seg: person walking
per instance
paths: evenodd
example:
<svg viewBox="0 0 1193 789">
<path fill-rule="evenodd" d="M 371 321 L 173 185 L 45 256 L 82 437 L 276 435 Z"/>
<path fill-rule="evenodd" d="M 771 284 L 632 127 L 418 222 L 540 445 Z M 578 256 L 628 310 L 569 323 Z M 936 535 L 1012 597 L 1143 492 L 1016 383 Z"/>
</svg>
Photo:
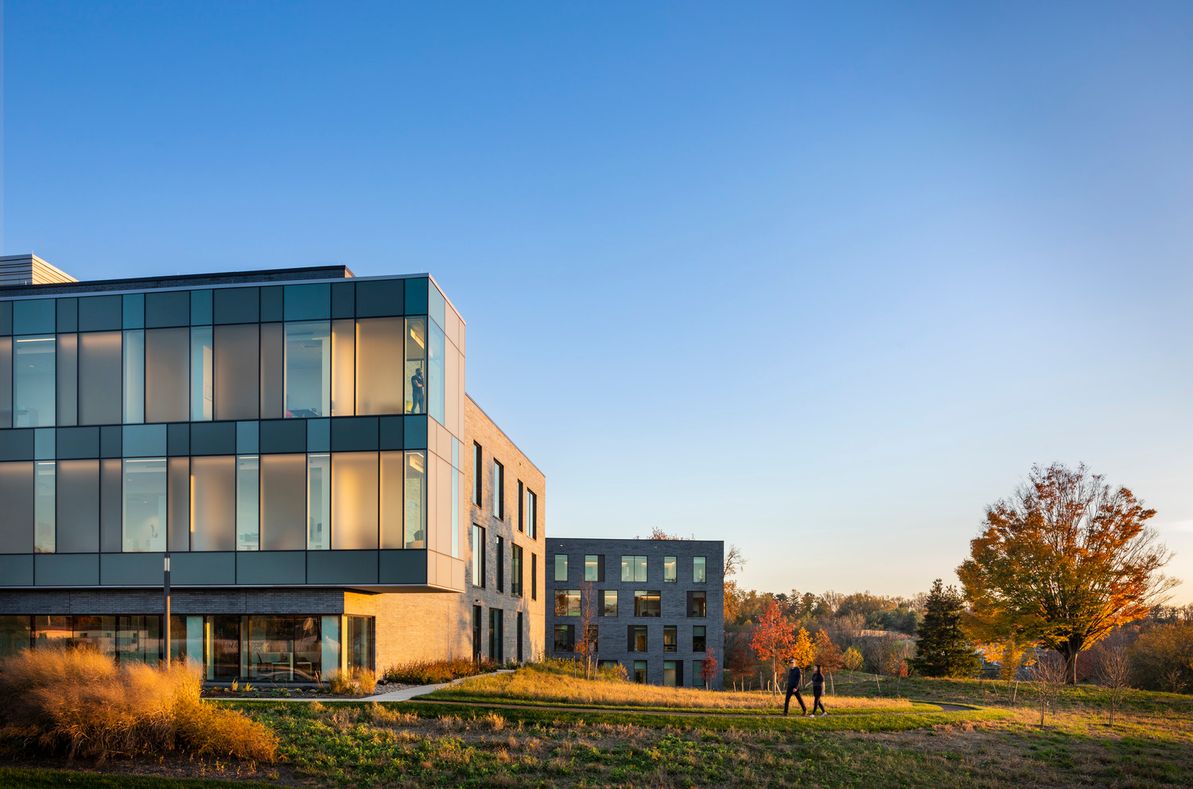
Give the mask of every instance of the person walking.
<svg viewBox="0 0 1193 789">
<path fill-rule="evenodd" d="M 790 666 L 787 678 L 786 695 L 784 707 L 784 716 L 788 715 L 789 707 L 793 694 L 800 706 L 804 717 L 808 714 L 806 706 L 801 694 L 800 690 L 802 679 L 802 673 L 794 656 L 790 661 Z"/>
<path fill-rule="evenodd" d="M 827 711 L 824 707 L 822 700 L 822 696 L 824 687 L 824 676 L 821 669 L 821 665 L 817 664 L 811 680 L 814 698 L 814 704 L 812 713 L 815 717 L 817 708 L 821 709 L 821 714 L 827 715 Z"/>
</svg>

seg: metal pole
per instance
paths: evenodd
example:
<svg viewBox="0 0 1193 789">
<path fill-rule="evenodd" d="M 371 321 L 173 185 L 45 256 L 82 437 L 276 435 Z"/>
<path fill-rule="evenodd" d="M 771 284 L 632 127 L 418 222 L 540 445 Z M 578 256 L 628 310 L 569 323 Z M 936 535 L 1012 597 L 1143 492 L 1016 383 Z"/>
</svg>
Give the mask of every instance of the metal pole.
<svg viewBox="0 0 1193 789">
<path fill-rule="evenodd" d="M 168 551 L 164 555 L 163 575 L 164 607 L 164 663 L 167 667 L 170 663 L 171 635 L 171 600 L 170 577 L 170 555 Z"/>
</svg>

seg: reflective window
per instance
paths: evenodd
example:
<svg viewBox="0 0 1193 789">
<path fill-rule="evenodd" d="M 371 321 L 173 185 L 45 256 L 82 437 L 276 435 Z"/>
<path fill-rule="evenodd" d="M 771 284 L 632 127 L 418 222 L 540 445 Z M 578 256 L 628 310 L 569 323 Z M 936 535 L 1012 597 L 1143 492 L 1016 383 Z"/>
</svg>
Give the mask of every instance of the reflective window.
<svg viewBox="0 0 1193 789">
<path fill-rule="evenodd" d="M 10 657 L 31 646 L 31 621 L 29 616 L 7 616 L 0 616 L 0 658 Z"/>
<path fill-rule="evenodd" d="M 322 664 L 319 618 L 311 616 L 250 616 L 249 621 L 249 677 L 264 681 L 295 682 L 313 682 L 321 678 Z"/>
<path fill-rule="evenodd" d="M 144 422 L 145 406 L 145 332 L 141 330 L 124 331 L 123 358 L 123 422 L 130 424 L 138 424 Z"/>
<path fill-rule="evenodd" d="M 445 378 L 444 367 L 445 339 L 443 330 L 433 322 L 429 326 L 428 372 L 427 391 L 429 415 L 443 425 L 445 419 Z"/>
<path fill-rule="evenodd" d="M 235 482 L 235 458 L 231 456 L 220 456 L 208 457 L 196 456 L 191 458 L 191 551 L 231 551 L 236 549 L 235 529 L 236 507 Z"/>
<path fill-rule="evenodd" d="M 559 582 L 566 582 L 568 579 L 568 556 L 565 554 L 556 554 L 554 558 L 554 581 Z"/>
<path fill-rule="evenodd" d="M 451 554 L 453 558 L 460 558 L 461 513 L 460 500 L 460 481 L 461 477 L 460 464 L 460 456 L 461 442 L 453 436 L 452 441 L 451 484 Z"/>
<path fill-rule="evenodd" d="M 644 652 L 648 651 L 648 631 L 646 625 L 631 625 L 627 627 L 627 651 L 632 652 Z"/>
<path fill-rule="evenodd" d="M 189 511 L 190 507 L 189 466 L 189 457 L 171 457 L 167 463 L 168 485 L 168 532 L 167 545 L 170 551 L 189 551 L 190 535 Z"/>
<path fill-rule="evenodd" d="M 58 462 L 56 486 L 57 490 L 57 553 L 97 552 L 99 548 L 99 517 L 100 511 L 99 460 L 65 460 Z"/>
<path fill-rule="evenodd" d="M 259 328 L 257 324 L 218 325 L 214 329 L 214 414 L 216 420 L 248 420 L 257 418 L 259 401 Z"/>
<path fill-rule="evenodd" d="M 55 307 L 55 299 L 39 299 L 37 300 L 20 300 L 12 302 L 13 318 L 13 334 L 37 334 L 54 332 L 56 328 Z"/>
<path fill-rule="evenodd" d="M 705 591 L 689 591 L 687 594 L 687 601 L 688 617 L 705 617 L 707 614 L 707 597 Z"/>
<path fill-rule="evenodd" d="M 483 463 L 483 451 L 481 445 L 474 442 L 473 451 L 472 476 L 473 487 L 472 496 L 472 502 L 475 506 L 482 507 L 483 487 L 482 471 Z"/>
<path fill-rule="evenodd" d="M 55 356 L 56 342 L 54 336 L 37 337 L 19 337 L 15 339 L 13 367 L 14 387 L 14 427 L 50 427 L 55 425 L 56 398 L 55 377 Z"/>
<path fill-rule="evenodd" d="M 698 583 L 704 583 L 706 580 L 706 557 L 702 556 L 697 556 L 693 558 L 693 582 Z"/>
<path fill-rule="evenodd" d="M 53 553 L 55 549 L 56 527 L 56 492 L 55 488 L 56 474 L 55 462 L 35 462 L 34 498 L 35 517 L 34 528 L 34 552 L 39 553 Z"/>
<path fill-rule="evenodd" d="M 330 317 L 330 288 L 328 284 L 312 284 L 310 285 L 288 285 L 284 287 L 284 319 L 288 321 L 324 319 Z"/>
<path fill-rule="evenodd" d="M 136 662 L 152 664 L 160 661 L 162 653 L 161 616 L 138 615 L 117 617 L 116 644 L 116 659 L 121 662 Z"/>
<path fill-rule="evenodd" d="M 0 429 L 5 429 L 12 426 L 12 337 L 0 337 Z"/>
<path fill-rule="evenodd" d="M 669 687 L 678 687 L 682 685 L 680 665 L 682 664 L 678 661 L 664 661 L 663 666 L 663 685 Z"/>
<path fill-rule="evenodd" d="M 584 560 L 584 580 L 595 582 L 603 580 L 601 577 L 601 556 L 597 555 L 585 555 Z"/>
<path fill-rule="evenodd" d="M 496 579 L 496 591 L 500 592 L 504 592 L 504 566 L 505 544 L 505 538 L 501 536 L 495 536 L 495 557 Z"/>
<path fill-rule="evenodd" d="M 355 325 L 353 320 L 337 320 L 332 322 L 332 374 L 331 407 L 333 416 L 353 415 L 354 411 L 355 389 Z"/>
<path fill-rule="evenodd" d="M 647 557 L 639 555 L 625 555 L 621 557 L 621 580 L 624 582 L 645 582 L 647 579 Z"/>
<path fill-rule="evenodd" d="M 493 465 L 493 515 L 498 519 L 504 520 L 504 466 L 494 458 Z"/>
<path fill-rule="evenodd" d="M 530 575 L 531 581 L 531 600 L 537 600 L 537 592 L 538 588 L 537 575 L 537 558 L 538 554 L 531 552 L 531 571 Z"/>
<path fill-rule="evenodd" d="M 261 550 L 303 550 L 307 545 L 307 536 L 304 524 L 306 513 L 306 503 L 301 493 L 306 483 L 307 459 L 305 454 L 261 455 Z"/>
<path fill-rule="evenodd" d="M 706 634 L 706 626 L 702 625 L 694 625 L 692 629 L 692 652 L 705 652 L 707 647 Z"/>
<path fill-rule="evenodd" d="M 407 547 L 403 526 L 403 511 L 405 507 L 404 482 L 405 476 L 405 457 L 403 452 L 397 451 L 380 452 L 380 506 L 381 540 L 380 547 L 384 549 L 399 549 Z"/>
<path fill-rule="evenodd" d="M 401 368 L 394 362 L 403 356 L 403 318 L 371 318 L 357 321 L 356 414 L 401 414 L 404 410 L 401 401 L 403 389 Z"/>
<path fill-rule="evenodd" d="M 377 452 L 332 453 L 332 548 L 337 550 L 354 549 L 376 549 L 378 545 L 378 456 Z"/>
<path fill-rule="evenodd" d="M 486 586 L 485 569 L 485 551 L 486 545 L 484 528 L 474 524 L 472 528 L 472 587 L 481 588 Z"/>
<path fill-rule="evenodd" d="M 78 338 L 76 334 L 62 334 L 57 336 L 56 360 L 57 426 L 77 426 L 78 360 Z"/>
<path fill-rule="evenodd" d="M 657 617 L 661 616 L 661 593 L 658 591 L 645 591 L 639 590 L 634 592 L 634 616 L 641 617 Z"/>
<path fill-rule="evenodd" d="M 190 411 L 189 374 L 189 354 L 190 332 L 189 328 L 148 329 L 145 338 L 145 422 L 186 422 Z"/>
<path fill-rule="evenodd" d="M 310 454 L 307 458 L 307 548 L 313 550 L 325 550 L 330 548 L 330 454 Z"/>
<path fill-rule="evenodd" d="M 678 652 L 678 647 L 677 626 L 671 625 L 665 625 L 663 631 L 663 652 Z"/>
<path fill-rule="evenodd" d="M 405 476 L 405 516 L 404 539 L 406 548 L 425 548 L 427 544 L 427 455 L 425 451 L 412 451 L 406 453 Z"/>
<path fill-rule="evenodd" d="M 265 419 L 283 418 L 285 411 L 285 356 L 284 325 L 280 323 L 265 323 L 260 326 L 260 418 Z"/>
<path fill-rule="evenodd" d="M 260 493 L 259 456 L 236 456 L 236 527 L 237 541 L 236 550 L 241 551 L 257 551 L 260 545 L 259 512 Z"/>
<path fill-rule="evenodd" d="M 409 414 L 423 414 L 427 413 L 426 400 L 427 373 L 426 368 L 426 347 L 427 343 L 425 318 L 410 318 L 406 320 L 405 353 L 405 412 Z"/>
<path fill-rule="evenodd" d="M 127 459 L 123 461 L 123 552 L 165 551 L 166 546 L 167 502 L 167 468 L 166 459 Z"/>
<path fill-rule="evenodd" d="M 192 421 L 211 421 L 214 415 L 214 390 L 213 386 L 214 368 L 213 337 L 211 326 L 199 326 L 190 328 L 190 412 Z"/>
<path fill-rule="evenodd" d="M 644 660 L 635 660 L 633 663 L 632 678 L 634 682 L 643 684 L 647 682 L 648 667 L 648 662 Z"/>
<path fill-rule="evenodd" d="M 522 547 L 516 544 L 512 546 L 511 561 L 511 575 L 510 590 L 512 595 L 517 596 L 523 596 L 523 580 L 524 566 L 523 561 L 524 551 Z"/>
<path fill-rule="evenodd" d="M 554 612 L 556 616 L 580 616 L 581 603 L 580 590 L 557 590 L 555 594 L 555 605 Z"/>
<path fill-rule="evenodd" d="M 663 581 L 673 583 L 677 581 L 677 558 L 674 556 L 664 556 L 663 563 Z"/>
<path fill-rule="evenodd" d="M 371 617 L 359 616 L 347 616 L 347 628 L 348 634 L 345 644 L 349 669 L 362 668 L 370 670 L 374 669 L 375 618 Z"/>
<path fill-rule="evenodd" d="M 537 539 L 537 495 L 532 491 L 527 488 L 526 495 L 527 534 L 533 539 Z"/>
<path fill-rule="evenodd" d="M 124 457 L 152 457 L 165 455 L 167 450 L 167 425 L 130 425 L 122 427 L 122 443 Z"/>
<path fill-rule="evenodd" d="M 80 425 L 119 424 L 122 420 L 122 335 L 120 331 L 83 333 L 79 335 L 78 404 Z"/>
<path fill-rule="evenodd" d="M 601 604 L 600 615 L 607 617 L 616 617 L 618 614 L 618 592 L 615 590 L 603 590 L 601 593 Z"/>
<path fill-rule="evenodd" d="M 554 626 L 553 648 L 555 652 L 573 652 L 575 639 L 575 625 L 560 625 L 558 624 Z"/>
<path fill-rule="evenodd" d="M 330 416 L 331 411 L 331 330 L 329 321 L 302 322 L 285 324 L 285 417 L 309 418 Z"/>
</svg>

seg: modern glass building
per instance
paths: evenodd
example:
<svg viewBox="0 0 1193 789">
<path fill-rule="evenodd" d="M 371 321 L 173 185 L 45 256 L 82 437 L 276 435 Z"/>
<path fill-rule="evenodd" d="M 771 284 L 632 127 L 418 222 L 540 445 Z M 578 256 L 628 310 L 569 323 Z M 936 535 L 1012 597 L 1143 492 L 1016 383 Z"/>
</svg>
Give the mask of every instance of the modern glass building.
<svg viewBox="0 0 1193 789">
<path fill-rule="evenodd" d="M 471 555 L 468 524 L 464 321 L 429 275 L 359 278 L 338 266 L 145 279 L 0 282 L 0 653 L 51 642 L 92 645 L 126 660 L 161 655 L 163 566 L 169 554 L 173 588 L 170 654 L 200 661 L 209 680 L 316 681 L 347 667 L 377 665 L 378 617 L 395 642 L 380 649 L 389 658 L 400 657 L 402 605 L 386 605 L 379 598 L 452 601 L 466 611 L 465 574 Z"/>
</svg>

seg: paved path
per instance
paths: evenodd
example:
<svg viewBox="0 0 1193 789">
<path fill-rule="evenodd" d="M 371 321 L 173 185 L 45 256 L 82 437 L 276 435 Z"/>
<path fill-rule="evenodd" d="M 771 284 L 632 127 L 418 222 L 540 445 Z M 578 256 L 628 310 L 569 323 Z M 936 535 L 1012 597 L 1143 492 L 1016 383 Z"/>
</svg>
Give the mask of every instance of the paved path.
<svg viewBox="0 0 1193 789">
<path fill-rule="evenodd" d="M 418 698 L 416 703 L 451 705 L 489 709 L 532 710 L 550 712 L 597 713 L 669 716 L 701 716 L 764 718 L 783 717 L 777 714 L 768 716 L 764 711 L 739 711 L 711 708 L 704 710 L 683 709 L 669 710 L 646 708 L 637 709 L 629 706 L 616 708 L 577 705 L 521 704 L 514 702 L 486 702 L 465 700 Z M 844 712 L 831 712 L 828 717 L 840 717 L 876 714 L 901 715 L 942 712 L 976 711 L 978 707 L 954 703 L 920 701 L 915 703 L 931 704 L 939 710 L 898 710 L 882 709 L 872 710 L 856 709 Z M 804 716 L 792 715 L 797 718 Z"/>
<path fill-rule="evenodd" d="M 474 677 L 458 678 L 445 683 L 412 686 L 364 697 L 246 697 L 226 696 L 212 697 L 211 700 L 245 702 L 293 702 L 348 703 L 371 702 L 398 702 L 411 700 Z M 490 674 L 513 673 L 509 669 L 495 671 Z M 483 674 L 478 676 L 488 676 Z"/>
</svg>

